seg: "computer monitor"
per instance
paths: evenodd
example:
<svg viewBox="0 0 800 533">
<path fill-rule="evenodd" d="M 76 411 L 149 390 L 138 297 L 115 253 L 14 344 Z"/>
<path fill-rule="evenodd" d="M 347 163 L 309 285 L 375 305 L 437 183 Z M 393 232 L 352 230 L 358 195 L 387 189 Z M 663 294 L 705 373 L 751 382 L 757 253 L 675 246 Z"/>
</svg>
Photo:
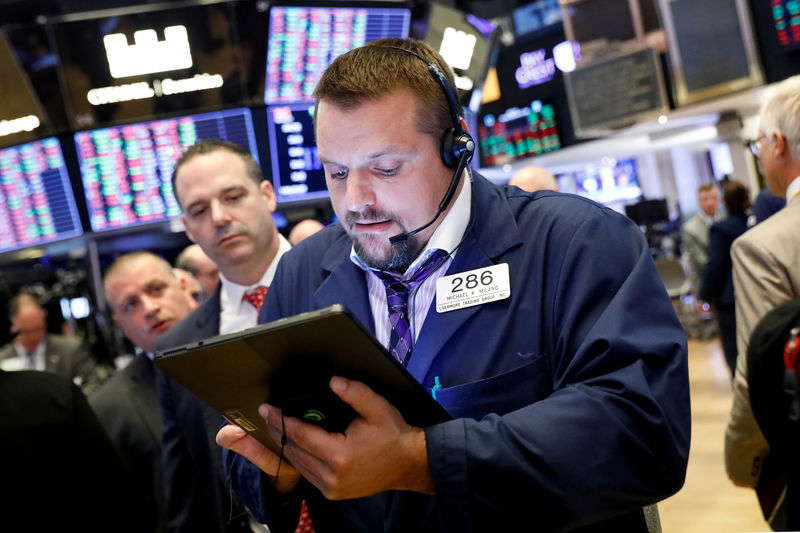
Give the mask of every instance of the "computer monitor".
<svg viewBox="0 0 800 533">
<path fill-rule="evenodd" d="M 537 155 L 559 149 L 561 144 L 554 108 L 552 104 L 537 100 L 524 107 L 512 107 L 498 114 L 490 113 L 483 113 L 479 120 L 477 136 L 481 167 L 501 165 L 520 159 Z"/>
<path fill-rule="evenodd" d="M 788 49 L 795 49 L 800 48 L 800 7 L 796 0 L 771 0 L 772 13 L 775 31 L 777 35 L 779 45 L 783 48 Z"/>
<path fill-rule="evenodd" d="M 405 3 L 383 2 L 329 2 L 324 5 L 274 5 L 270 7 L 265 91 L 264 102 L 268 105 L 311 101 L 313 91 L 323 72 L 333 60 L 341 54 L 375 40 L 391 37 L 408 37 L 412 13 Z"/>
<path fill-rule="evenodd" d="M 653 200 L 644 200 L 634 204 L 626 205 L 625 209 L 625 213 L 632 221 L 638 225 L 643 226 L 669 222 L 669 212 L 667 203 L 665 199 L 655 199 Z"/>
<path fill-rule="evenodd" d="M 254 158 L 258 160 L 255 134 L 250 110 L 246 108 L 234 109 L 170 118 L 79 132 L 74 135 L 91 226 L 94 231 L 104 231 L 163 221 L 179 216 L 181 211 L 173 194 L 171 178 L 175 163 L 187 148 L 199 140 L 219 138 L 237 143 L 250 150 Z"/>
<path fill-rule="evenodd" d="M 562 192 L 572 192 L 609 206 L 619 203 L 627 203 L 638 200 L 643 194 L 638 179 L 636 162 L 632 159 L 617 160 L 613 158 L 605 158 L 599 162 L 586 165 L 574 172 L 575 191 L 562 188 Z"/>
<path fill-rule="evenodd" d="M 55 137 L 41 140 L 0 150 L 0 253 L 78 236 L 83 232 L 59 141 Z"/>
<path fill-rule="evenodd" d="M 12 146 L 31 141 L 53 134 L 53 129 L 50 125 L 48 119 L 30 82 L 4 32 L 0 30 L 0 70 L 3 74 L 0 83 L 2 90 L 2 98 L 0 98 L 0 146 Z"/>
<path fill-rule="evenodd" d="M 562 21 L 562 12 L 558 0 L 535 0 L 535 1 L 513 9 L 512 14 L 514 25 L 514 31 L 516 38 L 540 29 Z"/>
<path fill-rule="evenodd" d="M 327 198 L 328 194 L 323 167 L 318 160 L 313 127 L 313 117 L 314 105 L 310 103 L 302 103 L 271 106 L 267 107 L 267 123 L 272 179 L 278 204 L 307 202 Z"/>
<path fill-rule="evenodd" d="M 424 40 L 441 54 L 443 58 L 452 69 L 459 99 L 464 106 L 469 105 L 474 112 L 478 110 L 484 82 L 495 55 L 500 31 L 493 23 L 451 7 L 435 3 L 431 7 L 427 32 Z"/>
</svg>

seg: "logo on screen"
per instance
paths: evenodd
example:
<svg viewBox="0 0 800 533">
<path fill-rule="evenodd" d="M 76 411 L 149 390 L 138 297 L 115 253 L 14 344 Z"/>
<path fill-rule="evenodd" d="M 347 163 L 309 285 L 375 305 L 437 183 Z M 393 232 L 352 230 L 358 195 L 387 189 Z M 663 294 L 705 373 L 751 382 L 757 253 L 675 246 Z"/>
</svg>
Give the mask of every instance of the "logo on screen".
<svg viewBox="0 0 800 533">
<path fill-rule="evenodd" d="M 120 78 L 190 68 L 193 64 L 186 27 L 182 25 L 177 25 L 164 28 L 164 41 L 159 41 L 155 30 L 150 29 L 134 32 L 134 44 L 129 46 L 127 38 L 123 33 L 107 34 L 103 39 L 111 75 L 115 78 Z"/>
<path fill-rule="evenodd" d="M 439 52 L 448 64 L 452 67 L 462 70 L 466 70 L 469 68 L 477 40 L 476 36 L 447 26 L 444 32 Z"/>
</svg>

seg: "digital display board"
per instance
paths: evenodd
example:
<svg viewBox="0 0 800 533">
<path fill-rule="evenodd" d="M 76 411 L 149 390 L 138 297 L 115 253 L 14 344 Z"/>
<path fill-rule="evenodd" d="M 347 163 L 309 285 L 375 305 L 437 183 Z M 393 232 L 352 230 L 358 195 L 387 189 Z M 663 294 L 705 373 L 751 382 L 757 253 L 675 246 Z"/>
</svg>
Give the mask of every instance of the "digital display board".
<svg viewBox="0 0 800 533">
<path fill-rule="evenodd" d="M 237 143 L 249 149 L 254 158 L 258 160 L 254 129 L 249 109 L 234 109 L 79 132 L 74 135 L 91 226 L 94 231 L 108 230 L 162 221 L 178 216 L 182 213 L 172 191 L 171 178 L 174 165 L 186 149 L 198 140 L 220 138 Z"/>
<path fill-rule="evenodd" d="M 481 167 L 502 165 L 518 159 L 539 155 L 561 148 L 561 141 L 557 126 L 554 107 L 537 100 L 527 107 L 513 107 L 497 115 L 490 113 L 483 114 L 478 125 L 478 139 Z"/>
<path fill-rule="evenodd" d="M 296 202 L 329 197 L 323 168 L 318 159 L 313 126 L 314 104 L 305 103 L 267 107 L 267 120 L 273 185 L 276 193 L 278 203 Z"/>
<path fill-rule="evenodd" d="M 497 38 L 499 31 L 495 32 L 495 25 L 488 21 L 453 8 L 439 4 L 433 4 L 430 11 L 428 31 L 424 40 L 439 52 L 453 71 L 455 84 L 462 105 L 472 104 L 471 108 L 476 111 L 481 100 L 477 97 L 471 103 L 473 91 L 478 91 L 475 95 L 480 95 L 487 73 L 496 51 Z"/>
<path fill-rule="evenodd" d="M 512 13 L 514 23 L 515 35 L 518 37 L 545 27 L 562 21 L 562 12 L 557 0 L 538 0 L 525 5 L 515 8 Z"/>
<path fill-rule="evenodd" d="M 11 146 L 35 140 L 53 134 L 43 109 L 29 81 L 4 33 L 0 31 L 0 70 L 3 74 L 0 78 L 0 129 L 0 146 Z"/>
<path fill-rule="evenodd" d="M 779 43 L 782 47 L 791 48 L 800 47 L 800 0 L 770 0 L 772 9 L 772 13 Z"/>
<path fill-rule="evenodd" d="M 70 123 L 73 128 L 82 129 L 174 114 L 243 104 L 246 99 L 244 77 L 230 2 L 163 8 L 145 6 L 128 9 L 123 13 L 110 15 L 108 10 L 68 18 L 52 25 Z"/>
<path fill-rule="evenodd" d="M 334 7 L 272 6 L 270 10 L 265 93 L 265 104 L 308 102 L 321 75 L 331 62 L 341 54 L 375 40 L 391 37 L 408 37 L 411 16 L 410 9 L 398 7 Z"/>
<path fill-rule="evenodd" d="M 0 252 L 6 252 L 11 250 L 77 236 L 83 233 L 59 142 L 55 137 L 0 150 Z"/>
<path fill-rule="evenodd" d="M 626 203 L 637 200 L 642 196 L 642 191 L 638 180 L 636 162 L 632 159 L 616 160 L 612 158 L 604 158 L 601 162 L 586 165 L 573 173 L 563 175 L 558 178 L 559 189 L 563 192 L 581 195 L 603 204 Z"/>
</svg>

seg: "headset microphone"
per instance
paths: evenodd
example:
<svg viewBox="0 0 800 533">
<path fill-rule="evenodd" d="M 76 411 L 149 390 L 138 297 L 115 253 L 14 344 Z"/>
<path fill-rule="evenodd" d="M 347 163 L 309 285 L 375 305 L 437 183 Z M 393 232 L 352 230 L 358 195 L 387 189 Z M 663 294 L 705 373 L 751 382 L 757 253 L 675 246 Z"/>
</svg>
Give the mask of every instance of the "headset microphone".
<svg viewBox="0 0 800 533">
<path fill-rule="evenodd" d="M 455 194 L 461 175 L 472 157 L 475 150 L 475 143 L 469 134 L 462 128 L 458 113 L 458 106 L 456 98 L 446 78 L 437 65 L 429 62 L 420 55 L 412 51 L 400 47 L 375 45 L 374 47 L 397 50 L 414 56 L 428 65 L 428 70 L 441 87 L 448 102 L 448 107 L 453 127 L 444 134 L 441 145 L 441 157 L 446 166 L 455 169 L 447 190 L 434 217 L 426 224 L 411 231 L 390 237 L 390 244 L 395 245 L 405 241 L 409 238 L 433 224 L 447 207 Z"/>
</svg>

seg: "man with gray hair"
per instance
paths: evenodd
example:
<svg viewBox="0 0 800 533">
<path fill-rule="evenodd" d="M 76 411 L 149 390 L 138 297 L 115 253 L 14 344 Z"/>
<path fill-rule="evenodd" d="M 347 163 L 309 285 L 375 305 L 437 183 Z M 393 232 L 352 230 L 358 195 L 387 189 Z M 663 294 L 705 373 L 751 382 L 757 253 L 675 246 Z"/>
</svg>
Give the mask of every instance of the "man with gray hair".
<svg viewBox="0 0 800 533">
<path fill-rule="evenodd" d="M 800 225 L 800 107 L 800 75 L 795 75 L 772 87 L 767 93 L 761 109 L 758 136 L 750 145 L 760 164 L 768 186 L 775 196 L 787 198 L 787 206 L 734 241 L 731 249 L 735 296 L 738 358 L 733 386 L 734 398 L 725 438 L 726 469 L 732 481 L 737 485 L 754 487 L 758 484 L 764 460 L 769 453 L 769 447 L 755 420 L 750 406 L 746 357 L 750 336 L 759 320 L 773 308 L 800 296 L 800 234 L 797 230 Z M 776 516 L 766 516 L 775 525 Z"/>
</svg>

